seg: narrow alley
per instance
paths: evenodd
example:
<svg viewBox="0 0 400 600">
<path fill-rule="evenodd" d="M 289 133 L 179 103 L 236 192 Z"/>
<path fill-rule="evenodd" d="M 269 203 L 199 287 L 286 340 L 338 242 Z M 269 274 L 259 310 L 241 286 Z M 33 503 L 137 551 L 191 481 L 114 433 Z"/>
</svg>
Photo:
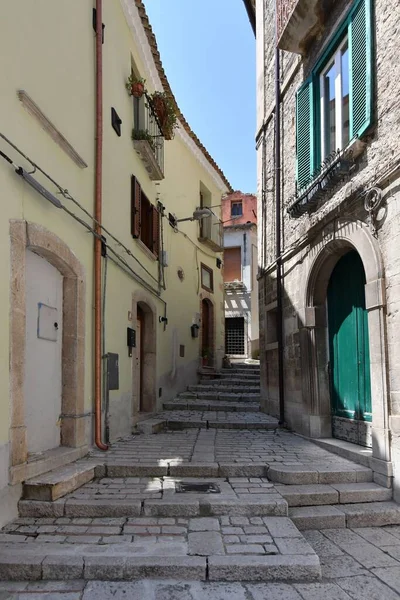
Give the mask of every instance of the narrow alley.
<svg viewBox="0 0 400 600">
<path fill-rule="evenodd" d="M 224 598 L 252 599 L 373 598 L 395 598 L 400 574 L 400 507 L 391 501 L 392 490 L 372 482 L 372 471 L 368 466 L 368 452 L 353 459 L 343 444 L 336 447 L 342 457 L 280 427 L 273 418 L 260 419 L 258 399 L 259 367 L 254 360 L 221 371 L 219 378 L 205 379 L 180 395 L 174 403 L 166 403 L 163 413 L 143 423 L 142 427 L 159 433 L 138 433 L 113 444 L 107 455 L 95 450 L 87 458 L 25 482 L 18 518 L 3 528 L 0 538 L 0 570 L 2 598 L 57 598 L 64 600 L 102 598 L 181 599 Z"/>
</svg>

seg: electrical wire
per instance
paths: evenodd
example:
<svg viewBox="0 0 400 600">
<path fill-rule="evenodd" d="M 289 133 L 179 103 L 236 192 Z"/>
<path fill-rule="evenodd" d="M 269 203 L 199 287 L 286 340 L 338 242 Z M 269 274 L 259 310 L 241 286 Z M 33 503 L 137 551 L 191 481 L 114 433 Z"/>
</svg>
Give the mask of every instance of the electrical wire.
<svg viewBox="0 0 400 600">
<path fill-rule="evenodd" d="M 84 206 L 71 195 L 66 188 L 64 188 L 59 184 L 47 173 L 23 152 L 12 142 L 5 135 L 0 132 L 0 137 L 3 139 L 15 150 L 33 166 L 35 170 L 37 170 L 43 174 L 59 191 L 59 192 L 63 197 L 72 202 L 90 218 L 97 226 L 120 246 L 121 246 L 128 255 L 132 257 L 149 276 L 158 284 L 158 280 L 151 273 L 132 252 L 128 247 L 127 247 L 107 229 L 103 225 L 98 222 L 90 212 L 86 210 Z M 0 155 L 13 165 L 13 161 L 2 152 L 0 152 Z M 75 216 L 78 221 L 79 217 Z"/>
</svg>

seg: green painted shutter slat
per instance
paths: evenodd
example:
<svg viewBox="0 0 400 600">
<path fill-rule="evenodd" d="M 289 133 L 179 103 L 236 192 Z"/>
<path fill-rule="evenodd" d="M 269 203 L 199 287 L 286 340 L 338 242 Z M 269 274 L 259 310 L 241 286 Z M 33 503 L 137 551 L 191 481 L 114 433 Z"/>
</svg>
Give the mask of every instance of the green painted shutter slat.
<svg viewBox="0 0 400 600">
<path fill-rule="evenodd" d="M 349 28 L 350 74 L 350 137 L 361 136 L 368 128 L 371 124 L 373 111 L 372 100 L 372 0 L 361 0 L 351 17 Z"/>
<path fill-rule="evenodd" d="M 296 137 L 297 159 L 297 189 L 301 188 L 308 180 L 313 169 L 313 87 L 312 80 L 308 79 L 301 87 L 296 94 Z"/>
</svg>

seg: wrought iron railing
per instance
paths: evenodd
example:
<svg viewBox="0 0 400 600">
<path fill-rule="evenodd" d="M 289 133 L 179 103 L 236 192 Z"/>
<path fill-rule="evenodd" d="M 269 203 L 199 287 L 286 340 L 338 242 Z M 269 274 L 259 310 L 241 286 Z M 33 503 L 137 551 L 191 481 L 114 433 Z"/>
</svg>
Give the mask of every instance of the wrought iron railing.
<svg viewBox="0 0 400 600">
<path fill-rule="evenodd" d="M 161 127 L 152 106 L 149 96 L 145 93 L 141 98 L 134 98 L 134 130 L 133 135 L 134 139 L 143 139 L 148 141 L 151 147 L 158 164 L 161 170 L 164 171 L 164 138 Z"/>
<path fill-rule="evenodd" d="M 320 200 L 328 194 L 342 181 L 346 179 L 352 172 L 354 165 L 353 151 L 349 150 L 338 150 L 331 153 L 310 176 L 306 181 L 303 181 L 301 185 L 290 199 L 288 204 L 287 211 L 291 217 L 298 217 L 307 212 L 316 208 Z"/>
<path fill-rule="evenodd" d="M 277 12 L 276 10 L 277 20 L 277 36 L 279 40 L 285 28 L 290 16 L 294 9 L 296 4 L 297 4 L 298 0 L 276 0 L 276 4 Z"/>
</svg>

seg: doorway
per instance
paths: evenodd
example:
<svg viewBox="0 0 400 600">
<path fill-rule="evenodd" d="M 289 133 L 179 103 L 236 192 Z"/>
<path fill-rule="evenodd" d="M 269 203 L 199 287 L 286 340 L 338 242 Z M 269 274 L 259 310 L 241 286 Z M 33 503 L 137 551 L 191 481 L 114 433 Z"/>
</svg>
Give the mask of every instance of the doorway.
<svg viewBox="0 0 400 600">
<path fill-rule="evenodd" d="M 365 286 L 366 280 L 363 264 L 358 253 L 351 250 L 339 260 L 333 270 L 329 281 L 327 298 L 328 305 L 329 342 L 332 427 L 334 437 L 371 448 L 371 424 L 372 420 L 368 318 L 365 301 Z"/>
<path fill-rule="evenodd" d="M 142 301 L 134 302 L 134 308 L 136 315 L 136 345 L 133 363 L 133 416 L 137 413 L 149 413 L 156 411 L 156 340 L 155 317 L 155 310 L 146 302 Z"/>
<path fill-rule="evenodd" d="M 245 321 L 244 317 L 233 317 L 225 319 L 225 351 L 228 356 L 246 356 L 245 347 Z"/>
<path fill-rule="evenodd" d="M 60 432 L 60 416 L 62 412 L 62 348 L 63 294 L 63 277 L 59 271 L 45 259 L 27 249 L 26 254 L 26 326 L 25 334 L 26 346 L 25 381 L 25 402 L 27 433 L 27 449 L 29 454 L 36 454 L 59 446 L 61 441 Z"/>
</svg>

